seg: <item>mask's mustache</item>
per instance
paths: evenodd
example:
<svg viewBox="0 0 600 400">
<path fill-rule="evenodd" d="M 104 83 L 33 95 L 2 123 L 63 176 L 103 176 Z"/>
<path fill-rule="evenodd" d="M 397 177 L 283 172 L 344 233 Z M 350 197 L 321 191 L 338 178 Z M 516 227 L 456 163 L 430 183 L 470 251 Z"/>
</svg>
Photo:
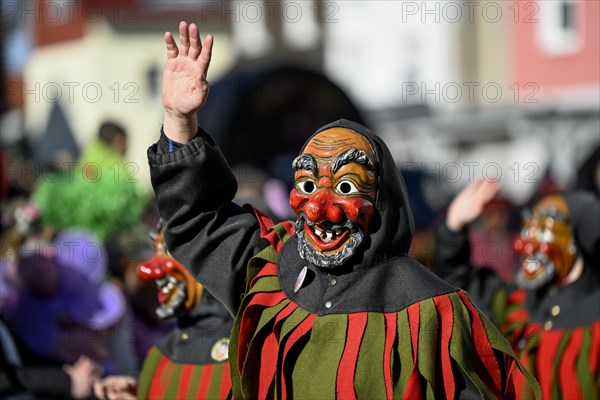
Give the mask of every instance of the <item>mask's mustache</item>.
<svg viewBox="0 0 600 400">
<path fill-rule="evenodd" d="M 355 223 L 349 219 L 344 214 L 343 220 L 339 223 L 334 223 L 330 221 L 324 221 L 318 224 L 318 225 L 324 228 L 324 229 L 333 231 L 339 229 L 347 229 L 351 231 L 354 231 L 358 229 Z M 304 213 L 300 212 L 296 224 L 300 223 L 304 223 L 313 228 L 316 224 L 308 219 Z"/>
<path fill-rule="evenodd" d="M 301 258 L 319 267 L 328 268 L 341 266 L 354 255 L 357 249 L 364 240 L 364 235 L 361 229 L 350 220 L 346 218 L 342 224 L 332 224 L 333 229 L 337 228 L 335 227 L 348 229 L 350 233 L 348 243 L 337 253 L 329 255 L 325 254 L 314 248 L 309 244 L 304 235 L 304 227 L 305 223 L 309 226 L 315 226 L 306 217 L 303 213 L 300 213 L 295 224 L 295 232 L 298 242 L 298 251 Z"/>
</svg>

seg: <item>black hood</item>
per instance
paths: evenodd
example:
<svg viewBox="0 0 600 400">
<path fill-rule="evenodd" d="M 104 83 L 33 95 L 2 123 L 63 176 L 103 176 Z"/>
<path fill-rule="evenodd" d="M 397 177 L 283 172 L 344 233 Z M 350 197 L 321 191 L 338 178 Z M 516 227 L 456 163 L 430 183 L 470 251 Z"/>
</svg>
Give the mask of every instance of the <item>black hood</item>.
<svg viewBox="0 0 600 400">
<path fill-rule="evenodd" d="M 371 144 L 377 156 L 378 187 L 376 203 L 376 212 L 369 228 L 369 233 L 355 255 L 342 266 L 335 268 L 319 268 L 301 259 L 297 248 L 298 240 L 294 235 L 284 245 L 278 258 L 278 271 L 283 290 L 288 297 L 305 309 L 320 315 L 368 311 L 379 312 L 395 312 L 424 299 L 451 292 L 457 291 L 407 255 L 412 240 L 414 227 L 405 183 L 387 147 L 379 137 L 366 127 L 347 120 L 338 120 L 319 129 L 311 138 L 320 132 L 335 127 L 350 129 L 365 137 Z M 297 278 L 304 267 L 306 268 L 305 277 L 299 287 Z"/>
<path fill-rule="evenodd" d="M 320 132 L 333 128 L 343 128 L 352 130 L 365 137 L 370 143 L 376 153 L 377 161 L 376 167 L 378 175 L 378 189 L 376 203 L 376 212 L 369 229 L 369 234 L 358 253 L 357 258 L 349 261 L 355 263 L 354 270 L 363 266 L 371 266 L 379 264 L 391 258 L 407 255 L 413 238 L 414 224 L 411 212 L 405 183 L 386 144 L 373 132 L 365 126 L 345 119 L 341 119 L 322 127 L 310 137 L 309 141 Z"/>
<path fill-rule="evenodd" d="M 594 266 L 596 273 L 600 275 L 600 198 L 589 192 L 580 191 L 564 194 L 565 200 L 569 209 L 570 217 L 570 223 L 572 227 L 576 245 L 579 251 L 583 256 L 586 265 Z"/>
</svg>

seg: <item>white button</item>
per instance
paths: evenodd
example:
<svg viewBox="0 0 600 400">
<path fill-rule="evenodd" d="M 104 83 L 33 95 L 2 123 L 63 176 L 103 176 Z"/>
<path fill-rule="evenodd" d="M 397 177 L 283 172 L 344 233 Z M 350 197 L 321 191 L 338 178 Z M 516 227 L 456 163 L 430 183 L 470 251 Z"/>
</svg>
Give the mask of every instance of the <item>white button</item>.
<svg viewBox="0 0 600 400">
<path fill-rule="evenodd" d="M 332 302 L 330 301 L 328 301 L 325 303 L 325 307 L 329 309 L 330 308 L 332 307 Z"/>
<path fill-rule="evenodd" d="M 552 306 L 551 313 L 553 316 L 557 316 L 560 312 L 560 307 L 557 305 L 556 304 L 553 308 Z"/>
<path fill-rule="evenodd" d="M 549 330 L 551 329 L 553 324 L 552 325 L 552 321 L 548 321 L 544 324 L 544 328 L 545 330 Z"/>
<path fill-rule="evenodd" d="M 338 283 L 337 282 L 336 278 L 332 277 L 329 282 L 330 286 L 334 286 Z"/>
</svg>

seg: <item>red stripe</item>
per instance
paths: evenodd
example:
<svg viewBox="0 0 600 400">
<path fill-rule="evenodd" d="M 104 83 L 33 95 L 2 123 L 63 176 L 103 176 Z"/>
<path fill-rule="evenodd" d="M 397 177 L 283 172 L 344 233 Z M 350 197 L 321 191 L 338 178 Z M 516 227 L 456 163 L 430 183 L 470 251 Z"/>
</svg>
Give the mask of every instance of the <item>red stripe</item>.
<svg viewBox="0 0 600 400">
<path fill-rule="evenodd" d="M 254 295 L 246 307 L 243 313 L 238 342 L 238 363 L 237 367 L 240 374 L 241 374 L 243 365 L 250 340 L 255 331 L 259 319 L 258 317 L 264 308 L 271 307 L 277 304 L 287 297 L 285 295 L 282 291 L 272 293 L 268 292 L 262 292 Z"/>
<path fill-rule="evenodd" d="M 166 386 L 164 386 L 161 378 L 166 367 L 170 362 L 166 357 L 162 356 L 160 360 L 153 376 L 148 394 L 150 399 L 160 399 L 164 397 Z"/>
<path fill-rule="evenodd" d="M 505 356 L 505 360 L 509 360 L 509 365 L 505 366 L 507 372 L 506 385 L 504 396 L 504 398 L 509 399 L 514 399 L 519 398 L 519 393 L 517 390 L 517 375 L 520 374 L 522 375 L 514 359 Z"/>
<path fill-rule="evenodd" d="M 508 304 L 523 304 L 526 298 L 526 291 L 523 289 L 519 289 L 514 291 L 509 295 L 507 300 Z"/>
<path fill-rule="evenodd" d="M 404 394 L 404 399 L 422 398 L 420 377 L 417 366 L 418 345 L 418 341 L 420 318 L 420 303 L 416 303 L 407 308 L 411 338 L 413 360 L 414 366 L 406 386 Z"/>
<path fill-rule="evenodd" d="M 505 320 L 505 321 L 503 325 L 503 331 L 507 331 L 513 323 L 518 322 L 527 322 L 529 318 L 528 312 L 524 309 L 517 309 L 509 314 Z M 518 329 L 519 333 L 514 332 L 516 333 L 514 334 L 520 334 L 520 329 Z"/>
<path fill-rule="evenodd" d="M 564 354 L 560 362 L 559 375 L 559 385 L 560 383 L 562 398 L 569 399 L 581 398 L 582 396 L 578 383 L 578 377 L 575 368 L 576 359 L 579 355 L 581 347 L 583 332 L 582 328 L 573 329 L 573 332 L 569 342 L 564 351 Z"/>
<path fill-rule="evenodd" d="M 391 368 L 392 352 L 393 345 L 397 334 L 397 313 L 387 313 L 384 314 L 386 325 L 386 334 L 383 359 L 384 363 L 384 377 L 387 399 L 393 399 L 393 385 Z"/>
<path fill-rule="evenodd" d="M 274 224 L 272 218 L 268 216 L 268 215 L 257 209 L 251 206 L 253 212 L 259 224 L 260 232 L 260 236 L 264 238 L 268 235 L 268 231 L 272 226 L 273 228 Z"/>
<path fill-rule="evenodd" d="M 512 374 L 512 378 L 514 383 L 515 391 L 518 397 L 524 396 L 526 395 L 525 391 L 526 381 L 525 377 L 522 373 L 518 368 L 513 368 Z M 533 373 L 534 372 L 530 365 L 530 360 L 529 353 L 528 349 L 524 349 L 519 355 L 519 359 L 525 369 Z"/>
<path fill-rule="evenodd" d="M 284 222 L 282 224 L 287 233 L 292 236 L 294 235 L 295 228 L 294 224 L 288 221 Z"/>
<path fill-rule="evenodd" d="M 226 399 L 231 389 L 231 382 L 230 367 L 229 362 L 225 362 L 223 366 L 223 370 L 221 382 L 220 387 L 220 399 Z"/>
<path fill-rule="evenodd" d="M 187 364 L 182 366 L 181 373 L 179 381 L 177 397 L 179 399 L 189 398 L 187 392 L 191 383 L 191 377 L 195 366 Z"/>
<path fill-rule="evenodd" d="M 412 371 L 408 381 L 403 395 L 403 399 L 407 400 L 420 399 L 424 398 L 421 390 L 421 386 L 420 375 L 418 372 L 416 364 Z"/>
<path fill-rule="evenodd" d="M 598 371 L 598 367 L 600 359 L 600 321 L 596 321 L 592 326 L 591 333 L 591 346 L 590 369 L 592 372 L 592 376 L 597 376 Z"/>
<path fill-rule="evenodd" d="M 263 277 L 270 276 L 277 276 L 278 274 L 277 268 L 276 264 L 272 263 L 268 262 L 270 263 L 266 263 L 264 267 L 258 272 L 256 276 L 252 279 L 249 287 L 252 288 L 255 284 L 257 280 Z"/>
<path fill-rule="evenodd" d="M 441 362 L 443 382 L 444 390 L 445 388 L 446 399 L 454 399 L 455 386 L 450 355 L 450 343 L 453 327 L 453 311 L 451 302 L 447 295 L 434 297 L 434 301 L 438 314 L 438 326 L 441 327 L 441 341 L 439 341 L 440 348 L 438 352 L 441 356 Z M 435 375 L 439 377 L 439 372 Z"/>
<path fill-rule="evenodd" d="M 367 322 L 367 313 L 361 313 L 348 314 L 348 327 L 346 335 L 346 342 L 337 372 L 336 387 L 337 398 L 343 399 L 350 398 L 356 398 L 354 383 L 354 377 L 358 355 L 363 336 Z"/>
<path fill-rule="evenodd" d="M 277 316 L 271 332 L 265 340 L 261 350 L 260 363 L 259 386 L 258 390 L 259 394 L 258 398 L 263 399 L 268 397 L 268 391 L 274 379 L 276 371 L 279 343 L 280 323 L 283 319 L 288 317 L 292 312 L 298 308 L 297 304 L 291 302 L 279 312 Z"/>
<path fill-rule="evenodd" d="M 285 366 L 286 358 L 289 351 L 293 345 L 297 343 L 305 334 L 311 330 L 313 326 L 314 320 L 317 316 L 314 314 L 309 314 L 298 326 L 287 335 L 287 339 L 285 343 L 281 360 L 281 391 L 282 389 L 281 398 L 284 400 L 287 398 L 286 387 L 286 382 L 285 377 L 283 373 Z"/>
<path fill-rule="evenodd" d="M 205 364 L 202 371 L 198 388 L 196 396 L 196 399 L 206 399 L 208 395 L 211 380 L 214 367 L 214 364 Z"/>
<path fill-rule="evenodd" d="M 418 345 L 418 340 L 420 317 L 420 303 L 416 303 L 407 308 L 410 330 L 411 334 L 411 338 L 413 358 L 414 363 L 416 368 L 417 361 Z"/>
<path fill-rule="evenodd" d="M 486 332 L 478 312 L 466 295 L 463 291 L 457 291 L 459 295 L 468 309 L 470 314 L 473 339 L 480 361 L 484 364 L 480 374 L 484 380 L 488 381 L 487 383 L 490 388 L 498 398 L 502 396 L 501 372 Z"/>
<path fill-rule="evenodd" d="M 553 365 L 555 356 L 559 343 L 563 336 L 563 331 L 545 331 L 540 336 L 540 340 L 538 350 L 538 354 L 536 362 L 536 376 L 541 386 L 543 399 L 548 399 L 552 398 L 552 386 L 554 377 L 553 374 Z"/>
</svg>

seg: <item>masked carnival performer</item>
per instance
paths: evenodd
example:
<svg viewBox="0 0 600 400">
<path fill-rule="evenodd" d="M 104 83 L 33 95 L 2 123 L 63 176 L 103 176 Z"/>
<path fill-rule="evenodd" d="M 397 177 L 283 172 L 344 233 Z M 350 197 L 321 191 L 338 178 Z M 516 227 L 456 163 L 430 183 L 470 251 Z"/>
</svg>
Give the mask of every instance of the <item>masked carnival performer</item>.
<svg viewBox="0 0 600 400">
<path fill-rule="evenodd" d="M 177 325 L 155 346 L 150 349 L 144 362 L 137 383 L 133 378 L 122 376 L 112 376 L 95 385 L 95 396 L 101 399 L 115 398 L 126 399 L 211 399 L 226 398 L 230 391 L 231 385 L 228 357 L 229 336 L 234 321 L 228 311 L 195 280 L 166 250 L 162 233 L 162 224 L 159 223 L 157 230 L 152 233 L 156 255 L 150 260 L 139 264 L 137 270 L 138 277 L 144 281 L 154 281 L 158 288 L 159 307 L 155 310 L 160 319 L 177 318 Z"/>
<path fill-rule="evenodd" d="M 179 24 L 180 48 L 169 33 L 164 34 L 169 55 L 163 77 L 164 126 L 159 142 L 148 150 L 151 175 L 161 215 L 165 220 L 165 238 L 171 252 L 236 317 L 229 350 L 233 398 L 399 398 L 512 397 L 512 376 L 517 367 L 511 347 L 489 320 L 477 310 L 464 292 L 447 284 L 406 255 L 414 232 L 404 183 L 385 144 L 367 128 L 343 119 L 317 130 L 294 161 L 295 186 L 289 197 L 298 221 L 274 225 L 268 217 L 252 209 L 243 209 L 230 202 L 236 191 L 235 179 L 215 142 L 197 126 L 195 114 L 205 101 L 209 86 L 205 79 L 212 47 L 212 36 L 207 36 L 202 46 L 196 25 Z"/>
<path fill-rule="evenodd" d="M 600 284 L 598 267 L 600 244 L 600 200 L 590 193 L 579 192 L 570 194 L 546 196 L 536 204 L 531 214 L 525 218 L 520 237 L 514 242 L 514 248 L 520 257 L 515 283 L 505 283 L 488 269 L 474 269 L 469 262 L 471 248 L 468 238 L 467 226 L 479 216 L 484 206 L 500 189 L 494 182 L 476 181 L 464 189 L 451 203 L 444 224 L 440 225 L 436 233 L 436 271 L 448 281 L 469 291 L 474 301 L 491 315 L 510 342 L 525 367 L 536 376 L 542 388 L 543 398 L 562 399 L 600 398 Z M 531 387 L 521 378 L 517 377 L 517 396 L 524 398 L 531 397 Z"/>
</svg>

